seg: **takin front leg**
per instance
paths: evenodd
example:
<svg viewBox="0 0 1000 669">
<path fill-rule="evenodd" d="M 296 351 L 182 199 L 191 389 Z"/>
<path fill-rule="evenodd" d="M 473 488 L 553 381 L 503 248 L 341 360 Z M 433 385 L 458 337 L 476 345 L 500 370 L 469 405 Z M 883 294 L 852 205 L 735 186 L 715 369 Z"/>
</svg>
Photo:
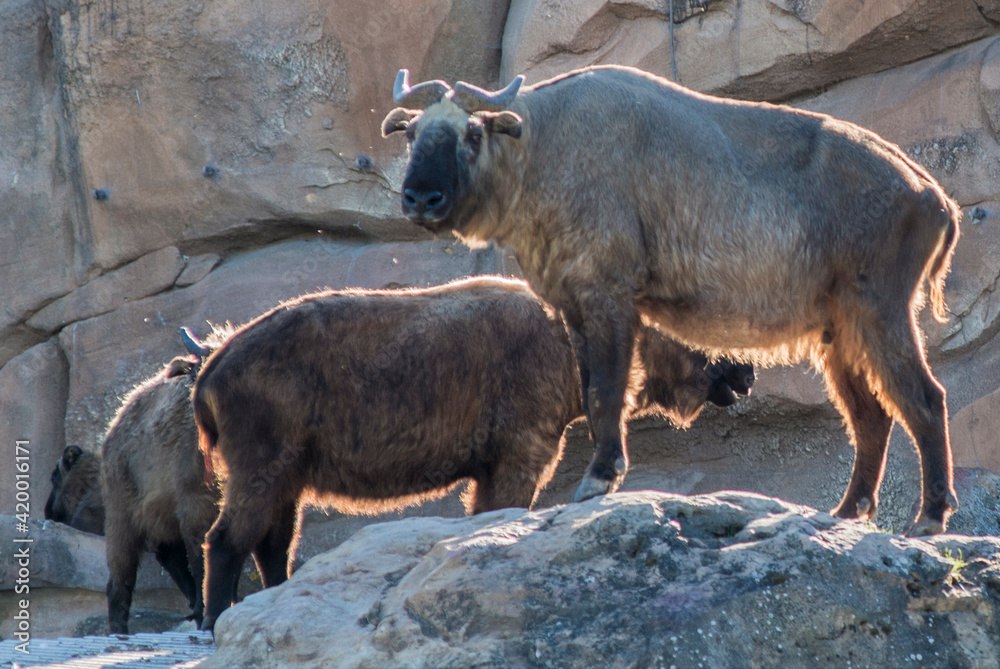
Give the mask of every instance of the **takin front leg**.
<svg viewBox="0 0 1000 669">
<path fill-rule="evenodd" d="M 602 302 L 602 309 L 585 312 L 585 319 L 578 331 L 583 336 L 589 375 L 583 375 L 588 421 L 595 444 L 594 456 L 574 497 L 577 502 L 616 491 L 627 473 L 628 459 L 625 438 L 625 399 L 639 319 L 630 301 L 614 300 L 608 295 Z"/>
<path fill-rule="evenodd" d="M 589 435 L 592 442 L 596 442 L 595 436 L 590 418 L 589 405 L 589 394 L 586 389 L 590 388 L 590 374 L 589 363 L 586 353 L 586 342 L 583 336 L 576 328 L 570 327 L 571 339 L 578 366 L 578 369 L 581 381 L 582 395 L 582 407 L 588 423 Z"/>
<path fill-rule="evenodd" d="M 182 524 L 182 532 L 188 557 L 188 566 L 196 588 L 195 593 L 195 599 L 191 613 L 187 618 L 194 621 L 200 626 L 204 615 L 204 577 L 205 571 L 204 550 L 202 545 L 207 529 L 200 532 Z"/>
<path fill-rule="evenodd" d="M 246 541 L 235 538 L 230 519 L 224 508 L 218 519 L 206 536 L 205 551 L 204 608 L 205 614 L 201 624 L 201 630 L 212 631 L 219 615 L 236 602 L 236 588 L 243 563 L 250 552 L 250 548 L 245 548 Z"/>
<path fill-rule="evenodd" d="M 528 509 L 533 505 L 537 491 L 537 477 L 520 465 L 512 462 L 500 464 L 494 471 L 475 479 L 475 485 L 463 494 L 463 500 L 468 514 L 477 514 L 504 508 L 518 507 Z"/>
<path fill-rule="evenodd" d="M 486 446 L 489 451 L 500 454 L 500 459 L 484 473 L 475 477 L 475 486 L 462 496 L 468 513 L 474 514 L 510 507 L 532 508 L 540 491 L 551 479 L 561 457 L 564 442 L 561 434 L 547 434 L 538 430 L 519 432 L 515 430 L 508 434 L 495 436 Z"/>
<path fill-rule="evenodd" d="M 864 378 L 850 368 L 839 351 L 833 350 L 827 356 L 823 364 L 830 398 L 844 419 L 850 440 L 855 449 L 855 459 L 849 484 L 839 505 L 831 511 L 832 515 L 842 518 L 859 518 L 874 521 L 879 501 L 878 494 L 884 473 L 888 442 L 893 420 L 881 406 Z"/>
</svg>

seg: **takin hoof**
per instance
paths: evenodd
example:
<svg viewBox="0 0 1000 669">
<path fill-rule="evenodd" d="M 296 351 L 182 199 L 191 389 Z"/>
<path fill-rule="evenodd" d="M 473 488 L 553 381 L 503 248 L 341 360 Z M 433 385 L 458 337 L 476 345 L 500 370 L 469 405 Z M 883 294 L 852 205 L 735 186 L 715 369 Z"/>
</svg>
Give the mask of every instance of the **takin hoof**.
<svg viewBox="0 0 1000 669">
<path fill-rule="evenodd" d="M 591 498 L 610 493 L 616 491 L 618 486 L 615 481 L 608 481 L 592 477 L 588 475 L 584 477 L 573 498 L 573 502 L 581 502 Z"/>
<path fill-rule="evenodd" d="M 615 474 L 612 478 L 607 479 L 596 476 L 588 471 L 585 475 L 573 498 L 573 502 L 580 502 L 600 495 L 609 494 L 617 491 L 623 480 L 627 469 L 623 462 L 619 461 L 616 464 Z"/>
<path fill-rule="evenodd" d="M 873 523 L 876 515 L 876 507 L 869 498 L 865 497 L 852 503 L 847 501 L 843 502 L 837 507 L 831 510 L 830 514 L 836 518 L 866 520 Z"/>
<path fill-rule="evenodd" d="M 216 616 L 205 616 L 201 622 L 199 629 L 202 631 L 207 631 L 212 632 L 214 639 L 214 627 L 216 620 Z"/>
<path fill-rule="evenodd" d="M 946 523 L 941 521 L 937 521 L 921 514 L 904 532 L 904 536 L 913 537 L 929 536 L 944 533 L 946 529 Z"/>
<path fill-rule="evenodd" d="M 904 535 L 912 537 L 927 536 L 946 533 L 948 521 L 953 513 L 958 510 L 958 500 L 954 494 L 948 493 L 945 498 L 943 508 L 930 513 L 926 510 L 922 510 L 912 524 L 905 530 Z"/>
</svg>

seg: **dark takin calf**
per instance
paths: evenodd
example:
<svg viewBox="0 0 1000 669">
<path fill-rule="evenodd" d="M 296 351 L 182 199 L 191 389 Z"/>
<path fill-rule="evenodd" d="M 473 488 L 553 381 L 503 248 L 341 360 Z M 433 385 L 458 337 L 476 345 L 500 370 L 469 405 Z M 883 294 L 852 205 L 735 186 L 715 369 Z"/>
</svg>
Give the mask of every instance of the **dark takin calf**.
<svg viewBox="0 0 1000 669">
<path fill-rule="evenodd" d="M 75 444 L 66 447 L 51 476 L 52 490 L 44 508 L 44 518 L 69 525 L 77 529 L 94 534 L 104 534 L 105 515 L 100 482 L 101 461 L 99 457 L 82 449 Z"/>
<path fill-rule="evenodd" d="M 110 424 L 102 445 L 102 477 L 106 519 L 106 552 L 110 576 L 107 588 L 109 625 L 112 633 L 127 633 L 129 615 L 139 562 L 144 551 L 150 550 L 187 598 L 192 611 L 191 617 L 200 623 L 203 611 L 202 592 L 204 561 L 202 545 L 205 535 L 218 514 L 218 488 L 206 486 L 204 458 L 199 450 L 190 397 L 195 375 L 209 349 L 202 349 L 192 356 L 174 358 L 160 372 L 137 385 L 126 397 L 123 404 Z"/>
<path fill-rule="evenodd" d="M 875 516 L 892 421 L 897 420 L 913 438 L 922 459 L 922 504 L 911 533 L 941 533 L 956 506 L 944 390 L 928 368 L 916 316 L 924 303 L 927 284 L 934 316 L 944 321 L 943 286 L 959 234 L 960 210 L 930 175 L 894 145 L 853 124 L 795 108 L 708 97 L 637 69 L 609 66 L 583 69 L 522 89 L 523 76 L 495 94 L 459 81 L 453 89 L 440 80 L 409 87 L 407 71 L 400 70 L 393 93 L 399 107 L 383 121 L 383 134 L 404 131 L 410 144 L 410 160 L 401 190 L 405 215 L 431 231 L 450 230 L 472 243 L 493 240 L 511 248 L 535 291 L 564 314 L 580 345 L 586 408 L 595 442 L 595 454 L 576 496 L 581 499 L 617 489 L 629 466 L 623 432 L 631 346 L 641 321 L 693 348 L 768 364 L 810 359 L 825 376 L 830 397 L 843 416 L 857 453 L 849 485 L 834 515 L 850 518 Z"/>
<path fill-rule="evenodd" d="M 348 513 L 377 513 L 439 497 L 461 481 L 472 480 L 462 499 L 471 514 L 511 506 L 530 507 L 560 461 L 565 427 L 583 413 L 575 355 L 564 322 L 519 281 L 480 277 L 425 290 L 324 292 L 291 300 L 238 330 L 206 363 L 196 382 L 193 400 L 201 447 L 225 488 L 220 514 L 207 537 L 204 629 L 211 629 L 218 615 L 233 602 L 234 583 L 244 558 L 252 552 L 266 588 L 287 579 L 296 548 L 301 508 L 307 504 L 330 506 Z M 725 405 L 752 383 L 752 370 L 721 363 L 708 366 L 705 358 L 653 333 L 661 345 L 646 345 L 638 355 L 661 367 L 646 373 L 658 389 L 641 397 L 644 404 L 662 403 L 664 413 L 683 425 L 691 420 L 710 397 Z"/>
</svg>

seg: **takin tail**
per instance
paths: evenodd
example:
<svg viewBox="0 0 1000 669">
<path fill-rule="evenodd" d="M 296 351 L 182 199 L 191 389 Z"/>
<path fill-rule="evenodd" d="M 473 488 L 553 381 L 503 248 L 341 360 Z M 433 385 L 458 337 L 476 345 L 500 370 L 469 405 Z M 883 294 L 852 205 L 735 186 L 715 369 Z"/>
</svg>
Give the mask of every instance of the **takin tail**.
<svg viewBox="0 0 1000 669">
<path fill-rule="evenodd" d="M 204 481 L 206 486 L 211 489 L 216 487 L 216 479 L 213 464 L 212 452 L 218 441 L 219 433 L 215 418 L 215 413 L 206 398 L 207 393 L 196 387 L 193 397 L 194 418 L 198 431 L 198 446 L 203 456 L 204 464 Z"/>
<path fill-rule="evenodd" d="M 946 210 L 949 214 L 949 221 L 944 240 L 932 262 L 927 278 L 929 285 L 929 298 L 934 319 L 940 323 L 947 323 L 947 308 L 944 297 L 944 288 L 946 276 L 950 270 L 952 260 L 960 234 L 959 225 L 962 215 L 960 208 L 950 199 L 946 198 L 947 206 Z"/>
</svg>

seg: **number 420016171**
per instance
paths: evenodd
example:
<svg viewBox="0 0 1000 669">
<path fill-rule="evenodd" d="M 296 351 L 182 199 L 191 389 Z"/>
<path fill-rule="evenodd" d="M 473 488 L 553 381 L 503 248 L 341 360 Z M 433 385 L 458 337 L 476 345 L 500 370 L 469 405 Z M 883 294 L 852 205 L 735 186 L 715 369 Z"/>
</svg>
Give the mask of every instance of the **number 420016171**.
<svg viewBox="0 0 1000 669">
<path fill-rule="evenodd" d="M 18 522 L 18 529 L 24 528 L 20 531 L 27 531 L 27 526 L 30 510 L 30 458 L 29 441 L 18 440 L 15 447 L 16 493 L 15 498 L 16 502 L 15 515 Z"/>
</svg>

